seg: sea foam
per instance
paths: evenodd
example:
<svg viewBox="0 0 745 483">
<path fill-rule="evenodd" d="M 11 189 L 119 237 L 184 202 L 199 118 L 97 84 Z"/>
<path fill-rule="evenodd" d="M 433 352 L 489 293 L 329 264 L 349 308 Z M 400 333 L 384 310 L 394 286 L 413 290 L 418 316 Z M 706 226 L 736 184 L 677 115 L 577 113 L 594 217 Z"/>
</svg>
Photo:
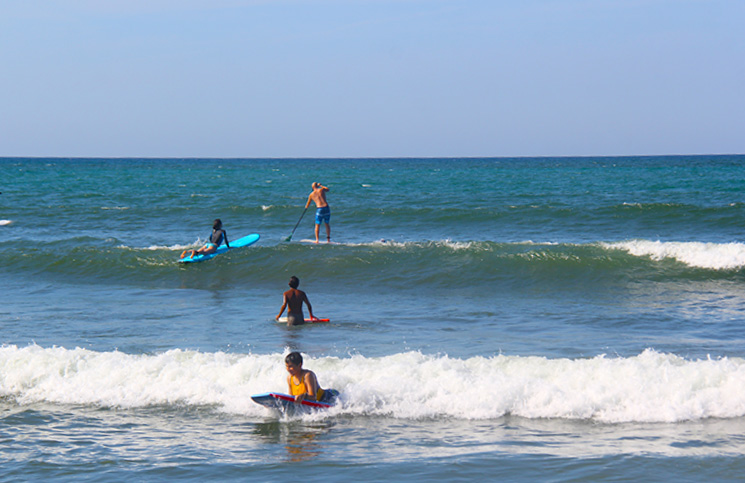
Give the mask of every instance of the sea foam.
<svg viewBox="0 0 745 483">
<path fill-rule="evenodd" d="M 710 418 L 732 418 L 745 416 L 745 360 L 737 358 L 691 360 L 649 349 L 634 357 L 597 357 L 585 359 L 553 359 L 542 357 L 494 356 L 463 359 L 409 352 L 374 358 L 355 355 L 343 358 L 306 356 L 305 367 L 315 371 L 323 387 L 341 390 L 341 403 L 328 414 L 375 415 L 406 419 L 454 418 L 481 420 L 511 415 L 527 418 L 554 418 L 592 420 L 606 423 L 629 422 L 672 422 Z M 25 347 L 3 346 L 0 350 L 0 396 L 22 405 L 41 402 L 127 408 L 169 405 L 210 406 L 229 413 L 259 416 L 270 412 L 249 400 L 252 394 L 273 391 L 287 392 L 283 354 L 258 355 L 202 352 L 176 349 L 157 354 L 128 354 L 118 351 L 98 352 L 85 349 L 45 348 L 34 345 Z"/>
<path fill-rule="evenodd" d="M 737 269 L 745 266 L 745 244 L 736 242 L 728 243 L 682 242 L 669 242 L 638 240 L 602 244 L 608 248 L 624 250 L 635 256 L 652 258 L 654 260 L 673 259 L 692 267 L 699 268 L 721 270 Z"/>
</svg>

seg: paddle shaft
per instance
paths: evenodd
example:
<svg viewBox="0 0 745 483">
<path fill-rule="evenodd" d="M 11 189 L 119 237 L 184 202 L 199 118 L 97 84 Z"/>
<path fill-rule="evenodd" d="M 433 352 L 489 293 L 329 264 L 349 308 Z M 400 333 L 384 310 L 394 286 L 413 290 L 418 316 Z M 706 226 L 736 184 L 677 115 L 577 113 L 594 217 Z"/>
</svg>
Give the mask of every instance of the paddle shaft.
<svg viewBox="0 0 745 483">
<path fill-rule="evenodd" d="M 291 233 L 285 240 L 289 242 L 294 234 L 295 231 L 299 225 L 302 219 L 308 208 L 306 207 L 302 213 L 298 221 L 293 229 Z"/>
</svg>

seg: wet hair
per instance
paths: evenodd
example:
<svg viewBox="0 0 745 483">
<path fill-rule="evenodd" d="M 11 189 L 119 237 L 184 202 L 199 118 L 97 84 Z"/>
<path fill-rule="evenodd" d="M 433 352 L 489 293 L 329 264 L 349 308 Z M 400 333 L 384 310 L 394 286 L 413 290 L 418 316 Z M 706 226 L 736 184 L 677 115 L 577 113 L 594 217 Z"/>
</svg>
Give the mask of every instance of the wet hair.
<svg viewBox="0 0 745 483">
<path fill-rule="evenodd" d="M 290 364 L 294 366 L 302 366 L 303 362 L 303 360 L 302 356 L 300 352 L 292 352 L 285 357 L 285 362 L 286 364 Z"/>
<path fill-rule="evenodd" d="M 222 226 L 222 224 L 221 219 L 215 219 L 213 223 L 213 229 L 215 229 L 216 230 L 221 228 Z"/>
<path fill-rule="evenodd" d="M 319 185 L 321 184 L 317 182 L 313 182 L 312 185 L 312 189 L 314 189 Z"/>
<path fill-rule="evenodd" d="M 292 276 L 290 279 L 289 284 L 290 287 L 296 290 L 299 285 L 299 280 L 296 276 Z"/>
</svg>

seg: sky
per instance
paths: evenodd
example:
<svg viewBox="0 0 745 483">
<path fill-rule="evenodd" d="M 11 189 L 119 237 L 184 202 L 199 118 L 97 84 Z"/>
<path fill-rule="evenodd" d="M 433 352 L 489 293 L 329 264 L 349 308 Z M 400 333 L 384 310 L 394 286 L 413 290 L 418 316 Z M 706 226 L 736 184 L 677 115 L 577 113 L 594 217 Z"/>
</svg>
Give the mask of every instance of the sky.
<svg viewBox="0 0 745 483">
<path fill-rule="evenodd" d="M 0 0 L 0 157 L 154 157 L 201 158 L 613 156 L 683 154 L 744 154 L 745 146 L 745 0 L 14 0 Z"/>
</svg>

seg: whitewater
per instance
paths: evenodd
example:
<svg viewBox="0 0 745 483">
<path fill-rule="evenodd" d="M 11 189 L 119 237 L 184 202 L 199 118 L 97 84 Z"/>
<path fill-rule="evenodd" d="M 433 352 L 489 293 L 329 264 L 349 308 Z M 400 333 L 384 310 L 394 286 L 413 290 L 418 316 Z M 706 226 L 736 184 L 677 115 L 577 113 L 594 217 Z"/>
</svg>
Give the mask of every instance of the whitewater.
<svg viewBox="0 0 745 483">
<path fill-rule="evenodd" d="M 410 352 L 372 359 L 357 355 L 346 358 L 326 357 L 307 361 L 321 374 L 328 374 L 323 383 L 342 392 L 341 402 L 326 415 L 386 416 L 403 419 L 451 418 L 470 419 L 495 419 L 508 415 L 530 418 L 585 419 L 608 423 L 631 422 L 675 422 L 711 418 L 731 418 L 745 416 L 745 359 L 690 360 L 649 350 L 630 358 L 600 356 L 579 360 L 511 356 L 477 357 L 465 360 Z M 283 392 L 283 355 L 240 355 L 224 353 L 206 353 L 176 349 L 156 355 L 129 355 L 118 351 L 101 353 L 78 348 L 74 349 L 6 346 L 0 349 L 0 396 L 22 405 L 44 402 L 118 408 L 136 408 L 163 405 L 211 406 L 232 414 L 271 416 L 272 411 L 252 403 L 249 395 L 269 390 Z"/>
</svg>

